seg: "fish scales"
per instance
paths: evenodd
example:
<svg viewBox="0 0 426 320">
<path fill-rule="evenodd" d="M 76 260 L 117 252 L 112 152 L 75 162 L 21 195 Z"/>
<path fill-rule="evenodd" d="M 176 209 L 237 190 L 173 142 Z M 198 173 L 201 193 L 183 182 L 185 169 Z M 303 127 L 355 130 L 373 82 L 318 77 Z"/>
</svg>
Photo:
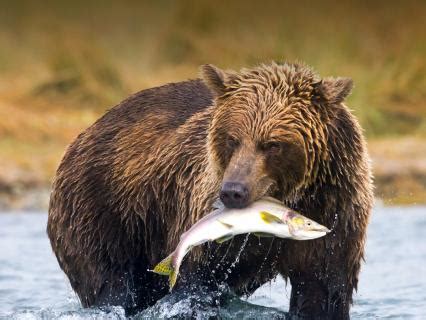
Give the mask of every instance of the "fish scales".
<svg viewBox="0 0 426 320">
<path fill-rule="evenodd" d="M 174 286 L 179 273 L 180 266 L 186 254 L 194 247 L 210 241 L 224 242 L 239 234 L 252 233 L 261 236 L 272 236 L 297 240 L 306 240 L 318 238 L 327 234 L 330 230 L 324 226 L 300 214 L 285 206 L 276 199 L 268 197 L 265 197 L 253 203 L 245 209 L 229 209 L 224 207 L 218 208 L 198 221 L 189 230 L 182 234 L 179 244 L 173 252 L 166 258 L 156 265 L 152 271 L 158 274 L 169 276 L 169 286 L 171 291 Z"/>
</svg>

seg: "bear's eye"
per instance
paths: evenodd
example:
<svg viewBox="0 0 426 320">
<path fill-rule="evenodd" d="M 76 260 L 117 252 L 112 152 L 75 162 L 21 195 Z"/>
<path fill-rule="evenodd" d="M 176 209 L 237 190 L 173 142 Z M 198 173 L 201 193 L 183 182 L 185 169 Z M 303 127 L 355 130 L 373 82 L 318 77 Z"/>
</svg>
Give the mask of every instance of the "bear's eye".
<svg viewBox="0 0 426 320">
<path fill-rule="evenodd" d="M 232 137 L 229 137 L 226 141 L 226 143 L 227 147 L 231 150 L 233 150 L 239 147 L 240 144 L 238 140 Z"/>
<path fill-rule="evenodd" d="M 276 154 L 280 153 L 281 149 L 281 144 L 278 142 L 270 142 L 263 144 L 261 147 L 262 151 L 263 151 L 269 154 Z"/>
</svg>

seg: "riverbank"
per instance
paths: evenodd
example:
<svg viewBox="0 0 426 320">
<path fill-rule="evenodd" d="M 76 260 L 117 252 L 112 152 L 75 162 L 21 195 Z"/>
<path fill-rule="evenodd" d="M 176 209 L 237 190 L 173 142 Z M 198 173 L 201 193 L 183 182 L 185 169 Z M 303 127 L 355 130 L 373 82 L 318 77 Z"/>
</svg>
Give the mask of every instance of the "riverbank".
<svg viewBox="0 0 426 320">
<path fill-rule="evenodd" d="M 410 137 L 405 138 L 381 139 L 369 141 L 369 147 L 375 179 L 375 191 L 376 197 L 382 200 L 385 205 L 403 205 L 426 204 L 426 141 L 420 138 Z M 33 148 L 32 153 L 25 154 L 26 147 L 16 145 L 14 156 L 21 160 L 16 162 L 2 163 L 0 174 L 0 210 L 36 210 L 45 211 L 48 206 L 51 182 L 55 169 L 59 162 L 66 144 L 57 143 L 55 147 L 42 148 L 39 153 L 34 153 L 37 146 Z"/>
<path fill-rule="evenodd" d="M 426 139 L 419 137 L 407 137 L 403 138 L 391 138 L 369 141 L 369 151 L 372 159 L 372 163 L 375 180 L 375 195 L 383 200 L 386 205 L 401 205 L 426 204 Z"/>
</svg>

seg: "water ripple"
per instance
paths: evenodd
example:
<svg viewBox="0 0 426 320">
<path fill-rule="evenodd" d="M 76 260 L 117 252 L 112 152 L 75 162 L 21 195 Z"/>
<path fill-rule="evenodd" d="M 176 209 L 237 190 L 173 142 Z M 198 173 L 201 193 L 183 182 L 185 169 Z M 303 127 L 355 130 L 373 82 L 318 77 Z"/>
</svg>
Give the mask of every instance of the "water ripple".
<svg viewBox="0 0 426 320">
<path fill-rule="evenodd" d="M 424 306 L 426 299 L 426 243 L 423 238 L 426 221 L 426 207 L 396 208 L 380 208 L 375 210 L 368 232 L 366 251 L 366 263 L 363 267 L 359 285 L 351 315 L 352 319 L 424 319 Z M 45 231 L 47 214 L 0 214 L 0 319 L 125 319 L 124 309 L 116 307 L 101 310 L 96 308 L 82 309 L 66 278 L 60 270 L 50 247 Z M 134 319 L 166 318 L 191 316 L 204 319 L 210 317 L 249 319 L 285 319 L 291 287 L 286 285 L 283 279 L 279 278 L 259 288 L 249 299 L 240 299 L 227 292 L 225 305 L 218 307 L 203 303 L 215 298 L 201 292 L 167 295 L 152 307 L 136 315 Z"/>
</svg>

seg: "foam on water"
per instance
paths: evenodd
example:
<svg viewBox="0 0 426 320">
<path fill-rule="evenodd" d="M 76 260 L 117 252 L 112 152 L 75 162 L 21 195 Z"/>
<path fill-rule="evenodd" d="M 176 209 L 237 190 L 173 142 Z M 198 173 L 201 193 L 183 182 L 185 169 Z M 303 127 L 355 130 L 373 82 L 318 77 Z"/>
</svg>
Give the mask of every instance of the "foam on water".
<svg viewBox="0 0 426 320">
<path fill-rule="evenodd" d="M 424 307 L 426 299 L 426 243 L 424 239 L 426 224 L 426 207 L 390 208 L 375 208 L 369 231 L 367 245 L 366 263 L 363 267 L 359 287 L 351 313 L 353 319 L 393 318 L 398 319 L 420 319 L 424 317 Z M 27 213 L 11 214 L 0 214 L 0 319 L 125 319 L 124 310 L 118 307 L 103 309 L 94 308 L 82 309 L 76 296 L 72 291 L 65 276 L 60 270 L 55 258 L 52 253 L 45 231 L 47 216 L 43 214 Z M 225 289 L 222 293 L 220 306 L 212 307 L 217 296 L 206 293 L 202 289 L 189 293 L 179 292 L 166 296 L 150 308 L 137 315 L 136 319 L 165 318 L 180 316 L 190 316 L 202 319 L 212 316 L 223 318 L 254 318 L 275 319 L 284 318 L 291 290 L 290 285 L 286 285 L 283 279 L 279 278 L 259 288 L 249 299 L 239 299 Z"/>
</svg>

